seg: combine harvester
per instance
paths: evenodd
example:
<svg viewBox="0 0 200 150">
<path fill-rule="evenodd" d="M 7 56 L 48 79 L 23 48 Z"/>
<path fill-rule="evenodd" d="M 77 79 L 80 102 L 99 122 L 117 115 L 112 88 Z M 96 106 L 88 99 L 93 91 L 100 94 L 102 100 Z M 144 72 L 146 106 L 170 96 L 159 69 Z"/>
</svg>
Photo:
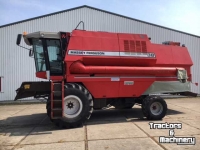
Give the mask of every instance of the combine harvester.
<svg viewBox="0 0 200 150">
<path fill-rule="evenodd" d="M 141 104 L 143 113 L 146 118 L 150 120 L 160 120 L 166 115 L 167 109 L 167 105 L 163 98 L 154 95 L 157 94 L 168 94 L 196 96 L 195 93 L 190 92 L 190 83 L 192 79 L 191 68 L 193 63 L 186 47 L 176 42 L 165 42 L 162 44 L 152 44 L 147 35 L 143 34 L 114 33 L 104 32 L 98 32 L 74 29 L 72 33 L 66 32 L 60 32 L 56 33 L 50 32 L 39 32 L 18 34 L 17 41 L 17 45 L 20 46 L 22 35 L 26 44 L 33 47 L 30 50 L 29 55 L 34 57 L 36 69 L 36 77 L 48 80 L 47 81 L 35 82 L 23 82 L 20 88 L 16 90 L 17 94 L 14 100 L 30 97 L 47 99 L 46 107 L 48 115 L 53 123 L 61 127 L 75 127 L 80 125 L 90 117 L 94 109 L 101 109 L 109 106 L 113 106 L 118 109 L 131 109 L 136 103 Z"/>
</svg>

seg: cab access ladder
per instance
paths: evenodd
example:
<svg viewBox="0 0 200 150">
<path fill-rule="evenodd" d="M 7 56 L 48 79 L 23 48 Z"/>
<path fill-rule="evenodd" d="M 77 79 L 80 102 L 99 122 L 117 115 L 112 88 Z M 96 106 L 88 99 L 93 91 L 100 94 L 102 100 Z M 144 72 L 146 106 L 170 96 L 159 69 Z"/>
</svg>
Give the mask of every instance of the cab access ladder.
<svg viewBox="0 0 200 150">
<path fill-rule="evenodd" d="M 52 81 L 51 84 L 51 118 L 53 119 L 57 119 L 62 118 L 63 114 L 64 106 L 64 80 L 60 81 Z"/>
</svg>

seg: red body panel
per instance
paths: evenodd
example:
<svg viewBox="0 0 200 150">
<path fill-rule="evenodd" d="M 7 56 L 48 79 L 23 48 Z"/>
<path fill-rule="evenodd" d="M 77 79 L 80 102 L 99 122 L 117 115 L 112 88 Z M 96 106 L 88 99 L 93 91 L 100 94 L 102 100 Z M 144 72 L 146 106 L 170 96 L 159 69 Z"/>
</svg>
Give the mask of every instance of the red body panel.
<svg viewBox="0 0 200 150">
<path fill-rule="evenodd" d="M 44 72 L 36 72 L 36 77 L 44 79 L 47 79 L 46 72 L 47 71 L 42 71 Z"/>
<path fill-rule="evenodd" d="M 148 80 L 135 79 L 133 80 L 134 79 L 130 80 L 131 79 L 127 80 L 126 78 L 121 78 L 120 81 L 119 92 L 119 96 L 122 97 L 137 97 L 141 96 L 146 89 L 155 81 L 154 79 Z M 124 81 L 133 81 L 134 83 L 134 85 L 129 85 L 125 86 L 124 83 Z"/>
<path fill-rule="evenodd" d="M 44 72 L 36 72 L 36 77 L 44 79 L 47 79 L 46 71 L 42 71 Z M 59 81 L 63 79 L 63 77 L 61 76 L 50 76 L 50 80 L 55 80 Z"/>
<path fill-rule="evenodd" d="M 66 74 L 67 82 L 82 82 L 95 98 L 126 97 L 138 97 L 149 88 L 154 81 L 177 81 L 177 69 L 186 69 L 190 81 L 191 79 L 191 74 L 190 69 L 193 64 L 187 49 L 186 47 L 182 47 L 175 45 L 166 45 L 152 44 L 146 35 L 142 34 L 132 34 L 100 32 L 74 30 L 71 35 L 65 59 L 67 73 Z M 125 85 L 125 81 L 133 81 L 134 85 Z"/>
</svg>

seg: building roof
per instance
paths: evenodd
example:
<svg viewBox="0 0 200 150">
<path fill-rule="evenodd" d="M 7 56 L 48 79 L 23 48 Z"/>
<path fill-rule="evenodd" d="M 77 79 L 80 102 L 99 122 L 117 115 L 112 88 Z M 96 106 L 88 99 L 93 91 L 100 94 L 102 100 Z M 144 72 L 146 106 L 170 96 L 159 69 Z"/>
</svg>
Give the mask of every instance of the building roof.
<svg viewBox="0 0 200 150">
<path fill-rule="evenodd" d="M 126 16 L 125 16 L 115 13 L 100 9 L 86 5 L 84 5 L 82 6 L 76 7 L 69 9 L 64 10 L 53 13 L 48 14 L 32 18 L 16 22 L 0 26 L 0 28 L 6 27 L 8 26 L 17 24 L 25 22 L 32 20 L 41 18 L 57 14 L 70 11 L 82 8 L 87 8 L 103 12 L 117 16 L 132 20 L 147 24 L 151 25 L 165 29 L 166 29 L 177 32 L 185 34 L 196 37 L 200 38 L 200 36 L 196 35 L 181 31 L 173 29 L 166 27 L 151 23 L 136 19 Z"/>
</svg>

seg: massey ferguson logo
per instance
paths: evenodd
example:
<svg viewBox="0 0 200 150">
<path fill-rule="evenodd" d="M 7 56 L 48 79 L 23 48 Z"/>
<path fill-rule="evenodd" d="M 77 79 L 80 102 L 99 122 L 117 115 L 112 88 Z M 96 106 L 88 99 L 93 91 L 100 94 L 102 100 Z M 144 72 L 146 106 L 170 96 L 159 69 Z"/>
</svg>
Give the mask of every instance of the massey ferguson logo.
<svg viewBox="0 0 200 150">
<path fill-rule="evenodd" d="M 72 54 L 83 55 L 85 53 L 82 51 L 70 51 L 69 55 L 70 54 Z"/>
<path fill-rule="evenodd" d="M 105 55 L 105 53 L 103 52 L 86 52 L 87 55 Z"/>
<path fill-rule="evenodd" d="M 76 55 L 105 55 L 105 53 L 104 52 L 96 51 L 83 51 L 73 50 L 69 50 L 69 53 L 67 54 Z"/>
</svg>

